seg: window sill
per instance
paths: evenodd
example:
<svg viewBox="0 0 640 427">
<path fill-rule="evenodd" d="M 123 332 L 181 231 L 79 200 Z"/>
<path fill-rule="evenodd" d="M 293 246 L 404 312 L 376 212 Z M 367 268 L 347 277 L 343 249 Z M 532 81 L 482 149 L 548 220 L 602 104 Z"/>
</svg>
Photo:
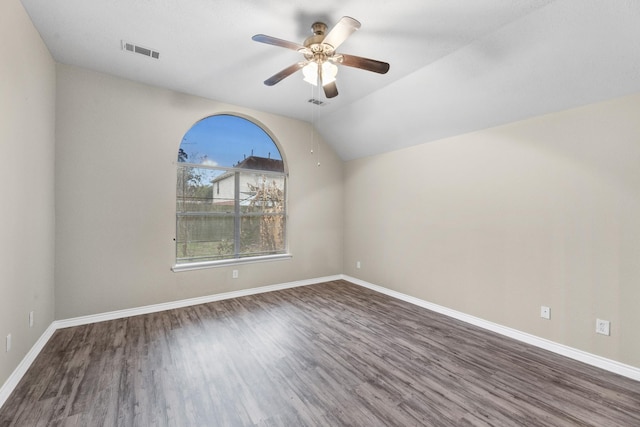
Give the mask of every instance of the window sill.
<svg viewBox="0 0 640 427">
<path fill-rule="evenodd" d="M 264 262 L 283 260 L 293 258 L 292 254 L 287 253 L 285 254 L 270 255 L 246 258 L 227 259 L 225 260 L 178 264 L 175 265 L 170 269 L 174 272 L 178 272 L 203 269 L 238 265 L 245 264 Z"/>
</svg>

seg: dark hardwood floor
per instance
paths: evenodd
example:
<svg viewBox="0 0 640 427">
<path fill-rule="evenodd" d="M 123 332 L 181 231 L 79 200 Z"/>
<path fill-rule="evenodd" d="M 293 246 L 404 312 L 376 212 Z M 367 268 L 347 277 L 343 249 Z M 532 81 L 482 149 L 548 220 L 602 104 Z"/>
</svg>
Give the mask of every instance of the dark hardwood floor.
<svg viewBox="0 0 640 427">
<path fill-rule="evenodd" d="M 343 281 L 336 281 L 65 329 L 56 332 L 0 411 L 0 426 L 437 426 L 640 426 L 640 383 L 509 339 Z"/>
</svg>

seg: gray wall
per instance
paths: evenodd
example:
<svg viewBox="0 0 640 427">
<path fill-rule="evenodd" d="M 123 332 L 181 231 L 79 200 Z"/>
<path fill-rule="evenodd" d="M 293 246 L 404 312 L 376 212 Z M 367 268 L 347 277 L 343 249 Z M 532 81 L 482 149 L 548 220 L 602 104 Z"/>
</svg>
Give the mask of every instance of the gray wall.
<svg viewBox="0 0 640 427">
<path fill-rule="evenodd" d="M 457 137 L 345 163 L 345 273 L 425 300 L 640 368 L 640 341 L 637 334 L 640 323 L 640 257 L 640 94 Z M 595 335 L 595 317 L 611 320 L 611 337 Z M 541 304 L 551 306 L 551 321 L 539 317 Z M 355 269 L 355 261 L 361 261 L 362 269 Z"/>
<path fill-rule="evenodd" d="M 312 127 L 307 123 L 140 84 L 67 65 L 57 65 L 56 171 L 56 318 L 61 319 L 254 287 L 338 274 L 342 272 L 342 161 L 320 140 L 321 167 L 317 167 L 317 158 L 310 154 Z M 195 122 L 207 116 L 222 112 L 241 114 L 257 121 L 272 132 L 280 146 L 289 169 L 289 248 L 294 257 L 290 260 L 240 265 L 238 279 L 231 279 L 231 266 L 175 273 L 170 270 L 175 261 L 175 237 L 176 157 L 182 137 Z"/>
<path fill-rule="evenodd" d="M 4 161 L 0 169 L 0 232 L 3 242 L 0 246 L 0 387 L 4 382 L 53 320 L 54 306 L 54 187 L 55 65 L 19 0 L 2 0 L 0 4 L 0 142 Z M 11 352 L 5 352 L 5 336 L 12 334 L 13 345 Z M 33 329 L 28 326 L 28 312 L 35 311 L 35 323 Z"/>
</svg>

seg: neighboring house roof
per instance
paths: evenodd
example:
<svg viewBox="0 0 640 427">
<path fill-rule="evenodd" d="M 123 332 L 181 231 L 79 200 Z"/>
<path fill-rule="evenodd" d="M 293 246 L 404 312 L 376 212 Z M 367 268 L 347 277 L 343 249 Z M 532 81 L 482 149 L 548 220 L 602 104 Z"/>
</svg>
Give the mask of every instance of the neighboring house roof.
<svg viewBox="0 0 640 427">
<path fill-rule="evenodd" d="M 261 157 L 252 155 L 246 158 L 234 165 L 235 168 L 263 171 L 284 172 L 284 164 L 282 160 Z M 212 184 L 221 181 L 233 175 L 233 172 L 226 172 L 212 180 Z"/>
<path fill-rule="evenodd" d="M 239 168 L 256 170 L 269 171 L 280 172 L 284 172 L 284 165 L 282 160 L 253 156 L 254 155 L 247 157 L 234 167 Z"/>
</svg>

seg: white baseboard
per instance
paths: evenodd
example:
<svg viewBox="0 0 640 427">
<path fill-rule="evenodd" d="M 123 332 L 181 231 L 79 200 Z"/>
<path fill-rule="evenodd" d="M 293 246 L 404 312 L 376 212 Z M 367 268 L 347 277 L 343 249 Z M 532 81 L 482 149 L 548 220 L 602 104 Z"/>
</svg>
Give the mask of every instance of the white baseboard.
<svg viewBox="0 0 640 427">
<path fill-rule="evenodd" d="M 1 408 L 33 362 L 42 350 L 55 331 L 56 329 L 53 322 L 44 332 L 32 347 L 20 363 L 5 382 L 0 389 L 0 408 Z"/>
<path fill-rule="evenodd" d="M 179 308 L 212 302 L 268 292 L 314 284 L 341 279 L 342 275 L 336 275 L 317 278 L 247 289 L 180 300 L 115 311 L 60 320 L 54 322 L 56 329 L 59 329 L 111 320 L 152 313 Z"/>
<path fill-rule="evenodd" d="M 457 311 L 435 304 L 395 291 L 346 275 L 342 275 L 343 279 L 350 282 L 407 302 L 485 329 L 552 352 L 590 365 L 611 372 L 636 380 L 640 382 L 640 368 L 638 368 L 596 355 L 542 338 Z"/>
</svg>

